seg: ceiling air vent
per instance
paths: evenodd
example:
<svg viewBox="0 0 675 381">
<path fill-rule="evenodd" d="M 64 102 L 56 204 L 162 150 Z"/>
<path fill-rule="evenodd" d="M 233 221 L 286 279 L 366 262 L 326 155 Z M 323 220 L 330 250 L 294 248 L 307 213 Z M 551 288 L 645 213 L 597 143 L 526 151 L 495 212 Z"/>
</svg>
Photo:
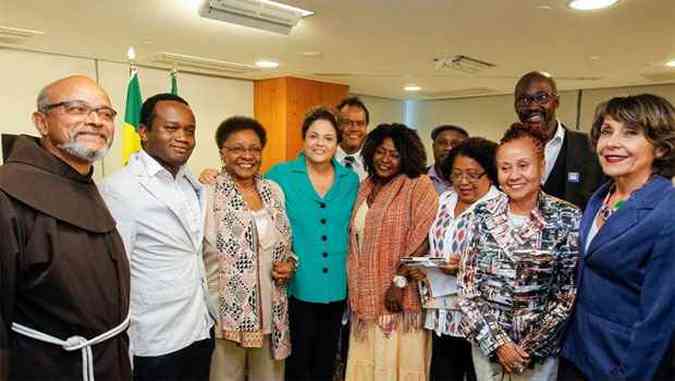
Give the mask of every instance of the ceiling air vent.
<svg viewBox="0 0 675 381">
<path fill-rule="evenodd" d="M 211 71 L 232 74 L 240 74 L 258 71 L 260 70 L 257 66 L 224 61 L 215 59 L 192 56 L 168 52 L 159 52 L 153 58 L 153 62 L 163 63 L 172 66 L 184 67 Z"/>
<path fill-rule="evenodd" d="M 290 6 L 270 0 L 205 0 L 203 4 L 200 8 L 199 13 L 202 17 L 268 31 L 288 35 L 293 27 L 303 18 L 314 14 L 314 12 Z"/>
<path fill-rule="evenodd" d="M 435 58 L 433 59 L 435 69 L 439 71 L 448 70 L 453 70 L 469 74 L 476 74 L 495 67 L 496 65 L 482 60 L 462 55 L 456 55 L 456 56 L 444 58 Z"/>
</svg>

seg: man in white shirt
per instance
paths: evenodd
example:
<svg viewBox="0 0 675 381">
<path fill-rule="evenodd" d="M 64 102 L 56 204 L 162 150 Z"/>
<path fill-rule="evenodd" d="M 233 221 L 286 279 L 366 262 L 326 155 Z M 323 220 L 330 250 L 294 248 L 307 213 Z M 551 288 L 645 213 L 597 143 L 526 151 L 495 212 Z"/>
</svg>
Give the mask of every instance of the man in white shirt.
<svg viewBox="0 0 675 381">
<path fill-rule="evenodd" d="M 543 130 L 547 137 L 547 143 L 545 147 L 545 175 L 542 181 L 544 192 L 572 203 L 583 209 L 588 199 L 604 180 L 604 178 L 595 153 L 591 151 L 588 135 L 577 131 L 573 131 L 565 127 L 556 117 L 556 111 L 559 106 L 559 96 L 556 84 L 552 77 L 546 73 L 534 71 L 527 73 L 520 78 L 515 87 L 514 96 L 514 104 L 515 110 L 521 122 L 529 127 Z"/>
<path fill-rule="evenodd" d="M 205 205 L 203 189 L 185 165 L 195 146 L 195 118 L 187 102 L 178 96 L 167 94 L 158 94 L 146 100 L 142 106 L 139 132 L 143 149 L 131 158 L 127 166 L 105 180 L 101 191 L 111 211 L 124 242 L 131 268 L 131 322 L 129 333 L 134 361 L 134 380 L 208 380 L 213 343 L 210 332 L 213 323 L 207 307 L 202 250 Z"/>
<path fill-rule="evenodd" d="M 335 156 L 337 161 L 356 172 L 360 180 L 366 179 L 367 174 L 361 154 L 361 149 L 366 137 L 369 121 L 369 112 L 364 103 L 357 97 L 349 97 L 342 100 L 335 108 L 341 113 L 341 141 L 337 149 Z"/>
<path fill-rule="evenodd" d="M 430 178 L 436 190 L 439 195 L 452 188 L 452 183 L 443 176 L 442 167 L 442 163 L 448 156 L 451 150 L 469 137 L 467 131 L 459 126 L 449 125 L 441 125 L 434 128 L 431 133 L 432 145 L 434 158 L 434 162 L 428 169 L 427 174 Z"/>
</svg>

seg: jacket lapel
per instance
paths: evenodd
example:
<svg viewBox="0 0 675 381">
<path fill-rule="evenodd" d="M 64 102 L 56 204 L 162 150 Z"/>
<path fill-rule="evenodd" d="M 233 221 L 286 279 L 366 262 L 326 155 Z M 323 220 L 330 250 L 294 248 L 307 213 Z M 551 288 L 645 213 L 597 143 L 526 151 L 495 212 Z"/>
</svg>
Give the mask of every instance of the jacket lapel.
<svg viewBox="0 0 675 381">
<path fill-rule="evenodd" d="M 611 243 L 639 222 L 642 211 L 653 209 L 653 203 L 649 202 L 657 198 L 657 194 L 662 193 L 665 186 L 672 186 L 670 182 L 661 177 L 656 177 L 650 181 L 630 197 L 621 209 L 616 212 L 607 220 L 591 243 L 585 256 L 590 256 L 601 248 Z M 598 202 L 599 198 L 593 198 L 594 204 L 592 209 L 597 211 L 600 207 L 594 203 Z M 591 225 L 583 227 L 585 232 Z M 602 188 L 604 192 L 607 188 Z M 589 220 L 588 216 L 584 220 Z M 593 219 L 594 215 L 589 218 Z"/>
<path fill-rule="evenodd" d="M 132 166 L 132 170 L 142 188 L 146 190 L 148 194 L 167 207 L 174 215 L 180 223 L 193 244 L 195 244 L 195 237 L 193 237 L 188 222 L 179 210 L 176 209 L 173 203 L 166 201 L 174 198 L 165 184 L 163 184 L 157 176 L 150 176 L 147 171 L 140 157 L 137 154 L 128 165 Z M 203 195 L 199 195 L 200 203 L 200 207 L 203 201 Z"/>
<path fill-rule="evenodd" d="M 606 194 L 610 185 L 611 184 L 607 183 L 602 185 L 600 189 L 595 193 L 589 201 L 580 224 L 579 240 L 580 246 L 580 250 L 583 256 L 589 255 L 586 249 L 588 237 L 592 224 L 595 223 L 595 217 L 602 204 L 604 197 Z"/>
</svg>

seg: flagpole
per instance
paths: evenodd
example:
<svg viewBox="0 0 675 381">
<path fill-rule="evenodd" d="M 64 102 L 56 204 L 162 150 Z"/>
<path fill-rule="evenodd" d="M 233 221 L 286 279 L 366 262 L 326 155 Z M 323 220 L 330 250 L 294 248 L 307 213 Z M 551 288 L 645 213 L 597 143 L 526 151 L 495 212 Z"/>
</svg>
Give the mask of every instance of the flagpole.
<svg viewBox="0 0 675 381">
<path fill-rule="evenodd" d="M 136 58 L 136 54 L 135 50 L 133 46 L 129 47 L 129 48 L 127 52 L 127 57 L 129 64 L 129 77 L 133 76 L 132 75 L 136 70 L 136 66 L 135 62 Z"/>
</svg>

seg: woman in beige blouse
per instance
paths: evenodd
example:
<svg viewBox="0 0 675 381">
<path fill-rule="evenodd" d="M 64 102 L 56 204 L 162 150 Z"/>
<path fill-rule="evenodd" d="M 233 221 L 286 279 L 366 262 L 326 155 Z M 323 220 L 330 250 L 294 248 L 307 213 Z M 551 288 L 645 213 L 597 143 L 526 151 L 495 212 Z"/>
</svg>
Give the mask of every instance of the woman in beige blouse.
<svg viewBox="0 0 675 381">
<path fill-rule="evenodd" d="M 290 353 L 290 343 L 286 284 L 294 272 L 295 264 L 291 252 L 291 233 L 285 210 L 283 193 L 277 184 L 259 176 L 261 156 L 266 140 L 265 130 L 256 120 L 244 117 L 232 117 L 222 123 L 215 134 L 224 167 L 213 184 L 207 188 L 208 201 L 205 231 L 204 252 L 210 295 L 217 312 L 215 335 L 216 339 L 211 368 L 211 380 L 230 380 L 243 381 L 247 373 L 250 380 L 283 380 L 285 359 Z"/>
</svg>

